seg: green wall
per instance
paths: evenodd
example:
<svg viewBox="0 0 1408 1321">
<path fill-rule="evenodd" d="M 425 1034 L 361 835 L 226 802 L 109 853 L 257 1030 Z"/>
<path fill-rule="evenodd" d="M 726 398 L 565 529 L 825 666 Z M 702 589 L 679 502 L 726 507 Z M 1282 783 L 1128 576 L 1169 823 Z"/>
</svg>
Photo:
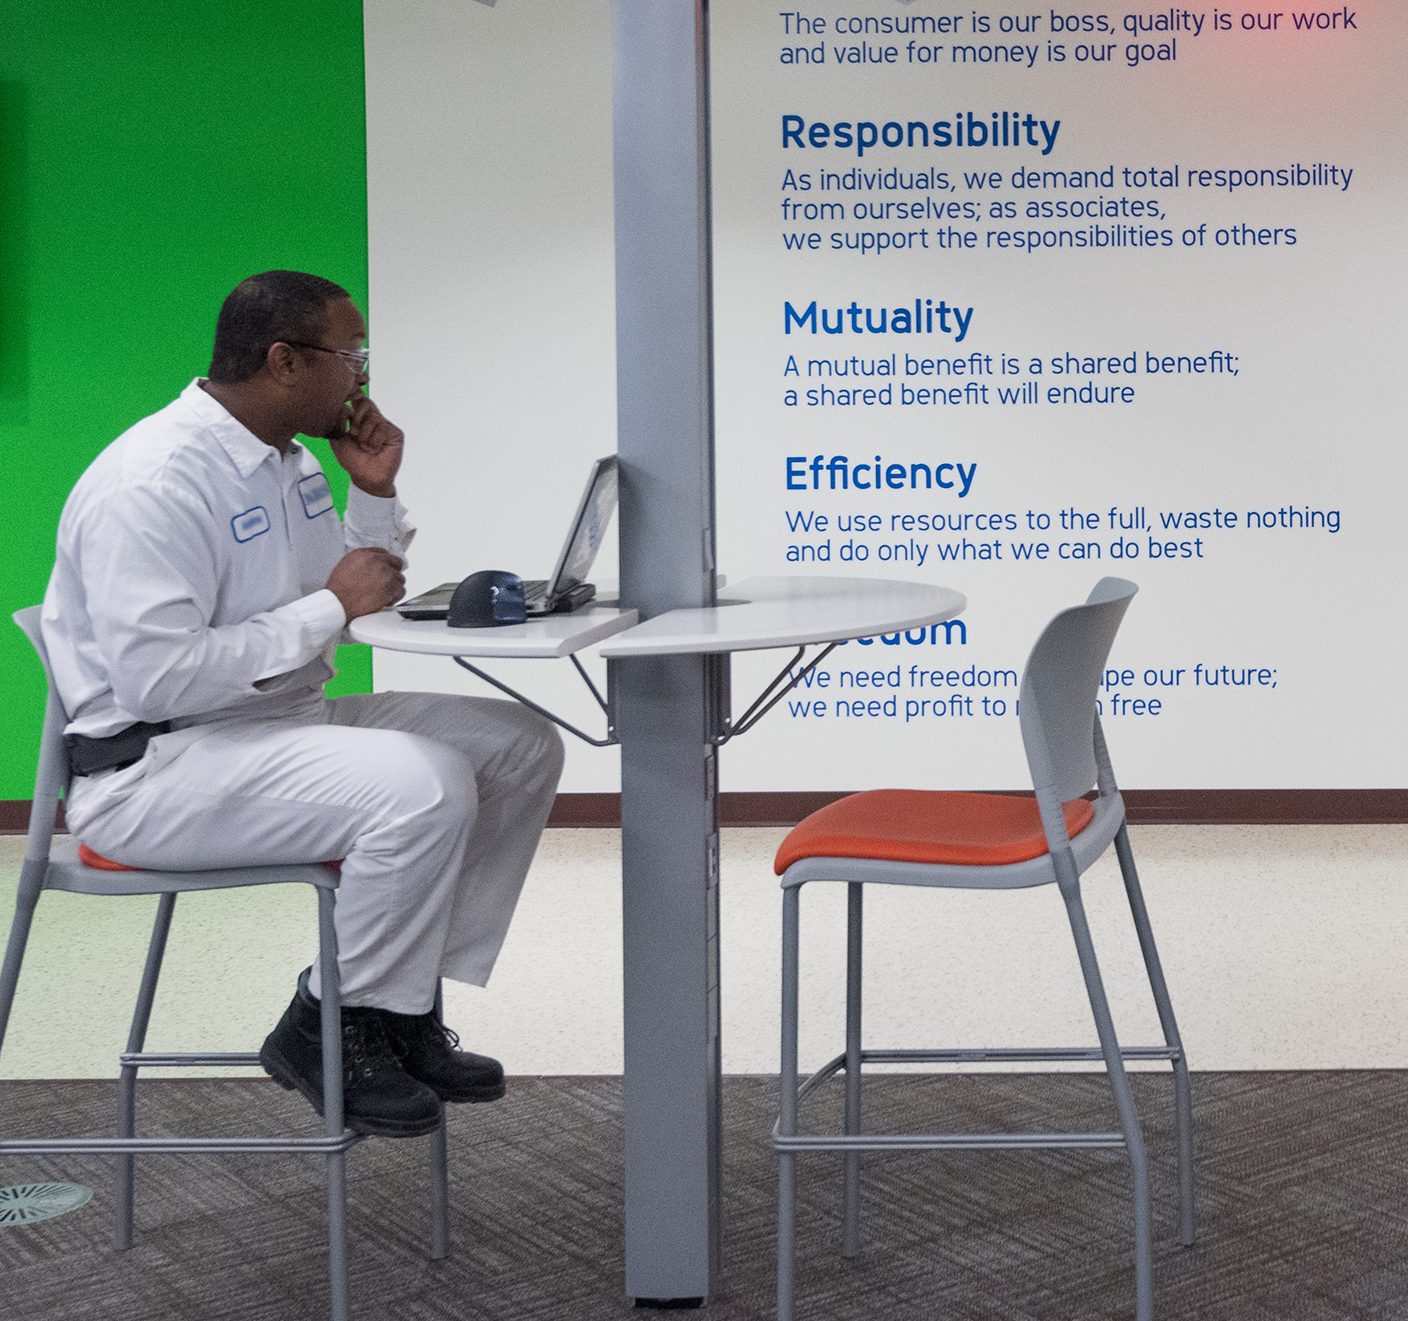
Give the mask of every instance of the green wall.
<svg viewBox="0 0 1408 1321">
<path fill-rule="evenodd" d="M 268 268 L 308 269 L 343 283 L 366 308 L 367 264 L 362 0 L 299 0 L 295 5 L 233 0 L 198 5 L 168 0 L 114 6 L 109 0 L 65 0 L 60 4 L 10 7 L 0 48 L 0 447 L 12 472 L 4 537 L 3 614 L 40 599 L 52 564 L 56 523 L 65 495 L 93 455 L 134 421 L 165 404 L 208 365 L 215 314 L 223 297 L 242 276 Z M 0 632 L 4 740 L 0 744 L 0 800 L 30 797 L 43 687 L 28 646 L 6 618 Z M 340 690 L 368 687 L 371 661 L 364 648 L 342 649 Z M 322 450 L 335 490 L 341 473 Z"/>
</svg>

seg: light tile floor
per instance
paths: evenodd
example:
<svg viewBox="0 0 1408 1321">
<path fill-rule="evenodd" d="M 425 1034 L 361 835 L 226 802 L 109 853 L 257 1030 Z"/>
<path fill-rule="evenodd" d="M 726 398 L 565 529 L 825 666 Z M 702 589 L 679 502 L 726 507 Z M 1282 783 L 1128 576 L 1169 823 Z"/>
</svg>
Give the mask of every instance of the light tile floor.
<svg viewBox="0 0 1408 1321">
<path fill-rule="evenodd" d="M 1131 832 L 1192 1065 L 1215 1070 L 1408 1067 L 1408 976 L 1403 957 L 1408 929 L 1408 827 L 1145 827 Z M 868 891 L 867 1045 L 1086 1044 L 1093 1039 L 1062 906 L 1054 888 L 1012 893 Z M 619 832 L 556 829 L 546 834 L 500 963 L 488 988 L 447 987 L 447 1018 L 473 1048 L 500 1056 L 516 1075 L 621 1072 Z M 105 900 L 55 894 L 42 899 L 0 1072 L 0 1078 L 114 1077 L 155 901 Z M 313 899 L 294 889 L 182 897 L 148 1045 L 154 1048 L 251 1049 L 278 1017 L 313 950 Z M 779 899 L 770 863 L 781 829 L 725 831 L 722 890 L 724 1066 L 731 1073 L 776 1071 Z M 818 1063 L 841 1049 L 844 902 L 840 887 L 816 887 L 804 899 L 804 1062 Z M 1151 1044 L 1157 1036 L 1116 867 L 1107 858 L 1086 877 L 1087 903 L 1121 1035 L 1128 1044 Z M 0 837 L 0 924 L 8 926 L 23 840 Z"/>
</svg>

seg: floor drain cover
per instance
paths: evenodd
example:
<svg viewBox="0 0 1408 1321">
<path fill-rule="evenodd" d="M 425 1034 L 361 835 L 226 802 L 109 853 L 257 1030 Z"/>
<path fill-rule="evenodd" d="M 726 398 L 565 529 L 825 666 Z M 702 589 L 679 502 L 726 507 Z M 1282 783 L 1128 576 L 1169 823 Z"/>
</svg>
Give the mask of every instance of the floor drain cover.
<svg viewBox="0 0 1408 1321">
<path fill-rule="evenodd" d="M 54 1182 L 39 1182 L 0 1188 L 0 1228 L 36 1223 L 54 1218 L 85 1205 L 91 1199 L 92 1191 L 82 1185 Z"/>
</svg>

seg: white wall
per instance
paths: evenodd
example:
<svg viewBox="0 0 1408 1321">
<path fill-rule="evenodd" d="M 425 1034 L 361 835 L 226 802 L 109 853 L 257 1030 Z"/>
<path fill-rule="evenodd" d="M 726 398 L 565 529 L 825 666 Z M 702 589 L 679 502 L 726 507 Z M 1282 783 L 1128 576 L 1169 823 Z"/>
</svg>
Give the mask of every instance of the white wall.
<svg viewBox="0 0 1408 1321">
<path fill-rule="evenodd" d="M 489 7 L 442 0 L 369 0 L 366 6 L 371 341 L 377 350 L 373 393 L 410 438 L 400 488 L 420 528 L 412 553 L 413 591 L 493 566 L 535 578 L 549 575 L 593 459 L 616 449 L 609 8 L 605 1 L 535 0 Z M 567 663 L 511 662 L 499 669 L 510 681 L 595 730 L 602 720 Z M 381 653 L 374 659 L 377 687 L 482 692 L 485 688 L 444 661 Z M 618 757 L 570 740 L 564 791 L 618 789 Z M 597 576 L 616 576 L 614 532 L 598 563 Z"/>
</svg>

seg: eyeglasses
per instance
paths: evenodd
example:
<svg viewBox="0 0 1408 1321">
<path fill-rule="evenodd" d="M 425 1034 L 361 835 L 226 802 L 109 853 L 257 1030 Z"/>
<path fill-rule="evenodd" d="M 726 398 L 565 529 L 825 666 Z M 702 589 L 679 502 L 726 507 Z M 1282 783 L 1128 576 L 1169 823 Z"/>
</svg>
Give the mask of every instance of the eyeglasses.
<svg viewBox="0 0 1408 1321">
<path fill-rule="evenodd" d="M 357 350 L 336 349 L 314 344 L 286 340 L 282 341 L 292 347 L 298 347 L 336 355 L 342 358 L 354 367 L 358 374 L 366 373 L 369 365 L 369 348 L 364 348 Z"/>
</svg>

